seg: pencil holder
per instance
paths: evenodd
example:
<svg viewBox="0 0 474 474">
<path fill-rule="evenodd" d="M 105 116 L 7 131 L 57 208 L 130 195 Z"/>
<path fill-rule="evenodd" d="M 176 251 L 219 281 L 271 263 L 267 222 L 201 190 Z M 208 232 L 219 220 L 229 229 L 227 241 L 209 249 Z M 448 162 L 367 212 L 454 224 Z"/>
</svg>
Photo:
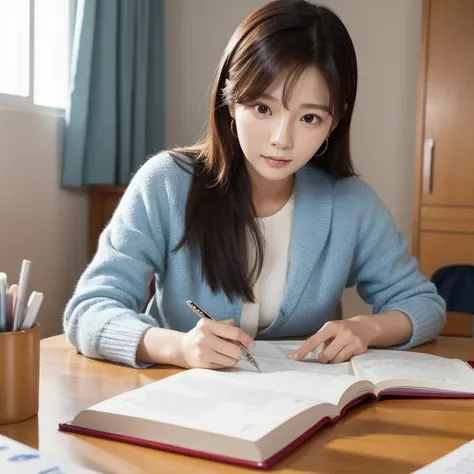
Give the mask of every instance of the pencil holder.
<svg viewBox="0 0 474 474">
<path fill-rule="evenodd" d="M 0 424 L 5 424 L 19 422 L 35 416 L 38 412 L 39 394 L 40 338 L 40 323 L 35 323 L 31 329 L 13 332 L 0 332 Z"/>
</svg>

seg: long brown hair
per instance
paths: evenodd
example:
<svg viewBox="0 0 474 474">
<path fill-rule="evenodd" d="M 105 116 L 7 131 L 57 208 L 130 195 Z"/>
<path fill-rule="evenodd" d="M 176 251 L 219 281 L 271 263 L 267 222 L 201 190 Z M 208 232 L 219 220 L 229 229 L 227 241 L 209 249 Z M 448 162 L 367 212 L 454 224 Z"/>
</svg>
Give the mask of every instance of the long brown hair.
<svg viewBox="0 0 474 474">
<path fill-rule="evenodd" d="M 248 16 L 235 31 L 222 55 L 211 94 L 207 133 L 201 141 L 193 146 L 171 150 L 185 155 L 193 159 L 193 176 L 186 205 L 184 233 L 174 252 L 186 245 L 198 247 L 202 264 L 202 277 L 213 291 L 222 290 L 229 299 L 239 296 L 248 301 L 254 301 L 253 285 L 262 268 L 264 244 L 255 216 L 250 185 L 243 154 L 238 141 L 232 132 L 229 108 L 238 103 L 245 104 L 256 100 L 270 85 L 281 71 L 288 71 L 283 92 L 283 102 L 285 106 L 296 82 L 304 70 L 311 66 L 317 67 L 325 79 L 329 89 L 333 119 L 337 125 L 331 134 L 327 149 L 321 156 L 314 156 L 309 163 L 325 170 L 336 178 L 345 178 L 355 174 L 350 154 L 349 134 L 357 87 L 357 63 L 352 41 L 343 23 L 330 9 L 301 0 L 275 0 L 264 5 Z M 247 246 L 247 234 L 255 243 L 255 257 L 251 266 Z"/>
</svg>

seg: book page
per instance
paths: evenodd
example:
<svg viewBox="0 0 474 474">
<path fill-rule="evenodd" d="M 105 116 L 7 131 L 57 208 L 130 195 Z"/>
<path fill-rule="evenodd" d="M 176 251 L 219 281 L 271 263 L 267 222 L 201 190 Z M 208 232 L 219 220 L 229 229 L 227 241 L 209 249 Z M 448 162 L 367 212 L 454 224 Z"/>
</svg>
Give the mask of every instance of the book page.
<svg viewBox="0 0 474 474">
<path fill-rule="evenodd" d="M 215 371 L 216 377 L 230 381 L 237 381 L 253 387 L 265 388 L 277 391 L 291 393 L 316 398 L 339 406 L 342 398 L 346 404 L 352 397 L 357 396 L 357 391 L 360 387 L 355 388 L 354 393 L 349 389 L 360 382 L 359 378 L 353 375 L 346 375 L 346 370 L 336 366 L 343 364 L 329 364 L 311 363 L 272 358 L 261 357 L 257 357 L 261 373 L 256 370 L 248 361 L 242 359 L 235 367 Z M 364 392 L 370 392 L 374 389 L 372 385 L 362 384 Z M 348 399 L 344 396 L 349 390 Z"/>
<path fill-rule="evenodd" d="M 446 359 L 446 358 L 430 354 L 419 352 L 398 350 L 384 349 L 368 349 L 365 353 L 353 357 L 353 361 L 370 358 L 371 359 L 404 359 L 414 361 L 437 361 L 441 359 Z M 448 360 L 454 360 L 453 358 Z"/>
<path fill-rule="evenodd" d="M 396 381 L 394 386 L 399 385 L 406 387 L 420 387 L 467 392 L 474 391 L 474 371 L 465 363 L 458 359 L 451 359 L 425 354 L 399 351 L 379 350 L 370 350 L 364 354 L 354 357 L 352 361 L 354 372 L 362 378 L 366 378 L 376 384 L 388 381 Z"/>
<path fill-rule="evenodd" d="M 341 399 L 343 405 L 359 395 L 358 390 L 365 393 L 373 391 L 373 386 L 365 384 L 361 387 L 357 386 L 352 392 L 350 388 L 359 382 L 359 378 L 354 375 L 350 362 L 335 364 L 326 364 L 315 362 L 319 350 L 311 356 L 309 355 L 302 361 L 287 360 L 286 355 L 296 350 L 304 341 L 284 340 L 286 341 L 256 341 L 256 346 L 251 349 L 251 354 L 258 362 L 261 373 L 247 361 L 243 359 L 234 367 L 217 371 L 229 380 L 237 381 L 254 386 L 270 388 L 277 391 L 283 391 L 316 398 L 337 405 L 341 406 Z"/>
<path fill-rule="evenodd" d="M 414 472 L 411 474 L 474 474 L 474 440 L 461 446 L 450 453 Z"/>
<path fill-rule="evenodd" d="M 202 369 L 190 369 L 102 402 L 90 408 L 89 411 L 99 411 L 152 420 L 253 441 L 257 440 L 280 425 L 298 414 L 316 405 L 321 405 L 322 416 L 335 416 L 337 409 L 329 406 L 314 396 L 309 397 L 296 393 L 287 393 L 275 390 L 271 387 L 263 387 L 245 384 L 220 377 L 217 371 Z"/>
</svg>

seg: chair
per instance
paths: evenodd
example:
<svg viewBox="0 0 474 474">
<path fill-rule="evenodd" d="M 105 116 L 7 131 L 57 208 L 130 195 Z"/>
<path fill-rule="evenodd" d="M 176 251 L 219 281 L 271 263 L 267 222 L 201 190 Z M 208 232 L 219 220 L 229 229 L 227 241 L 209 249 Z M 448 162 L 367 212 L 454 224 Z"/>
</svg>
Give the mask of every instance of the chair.
<svg viewBox="0 0 474 474">
<path fill-rule="evenodd" d="M 450 265 L 439 269 L 433 274 L 431 280 L 435 285 L 441 297 L 445 300 L 446 304 L 447 321 L 442 331 L 442 335 L 461 336 L 467 336 L 474 337 L 474 265 Z"/>
</svg>

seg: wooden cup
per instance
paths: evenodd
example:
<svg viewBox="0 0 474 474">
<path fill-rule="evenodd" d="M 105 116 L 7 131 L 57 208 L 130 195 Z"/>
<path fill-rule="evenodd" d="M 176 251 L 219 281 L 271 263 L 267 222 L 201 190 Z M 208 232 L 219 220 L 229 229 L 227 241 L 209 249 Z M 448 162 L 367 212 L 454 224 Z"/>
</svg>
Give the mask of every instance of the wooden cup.
<svg viewBox="0 0 474 474">
<path fill-rule="evenodd" d="M 38 412 L 39 394 L 40 340 L 40 325 L 36 322 L 32 328 L 25 330 L 13 332 L 0 332 L 0 424 L 5 424 L 19 422 L 35 416 Z"/>
</svg>

